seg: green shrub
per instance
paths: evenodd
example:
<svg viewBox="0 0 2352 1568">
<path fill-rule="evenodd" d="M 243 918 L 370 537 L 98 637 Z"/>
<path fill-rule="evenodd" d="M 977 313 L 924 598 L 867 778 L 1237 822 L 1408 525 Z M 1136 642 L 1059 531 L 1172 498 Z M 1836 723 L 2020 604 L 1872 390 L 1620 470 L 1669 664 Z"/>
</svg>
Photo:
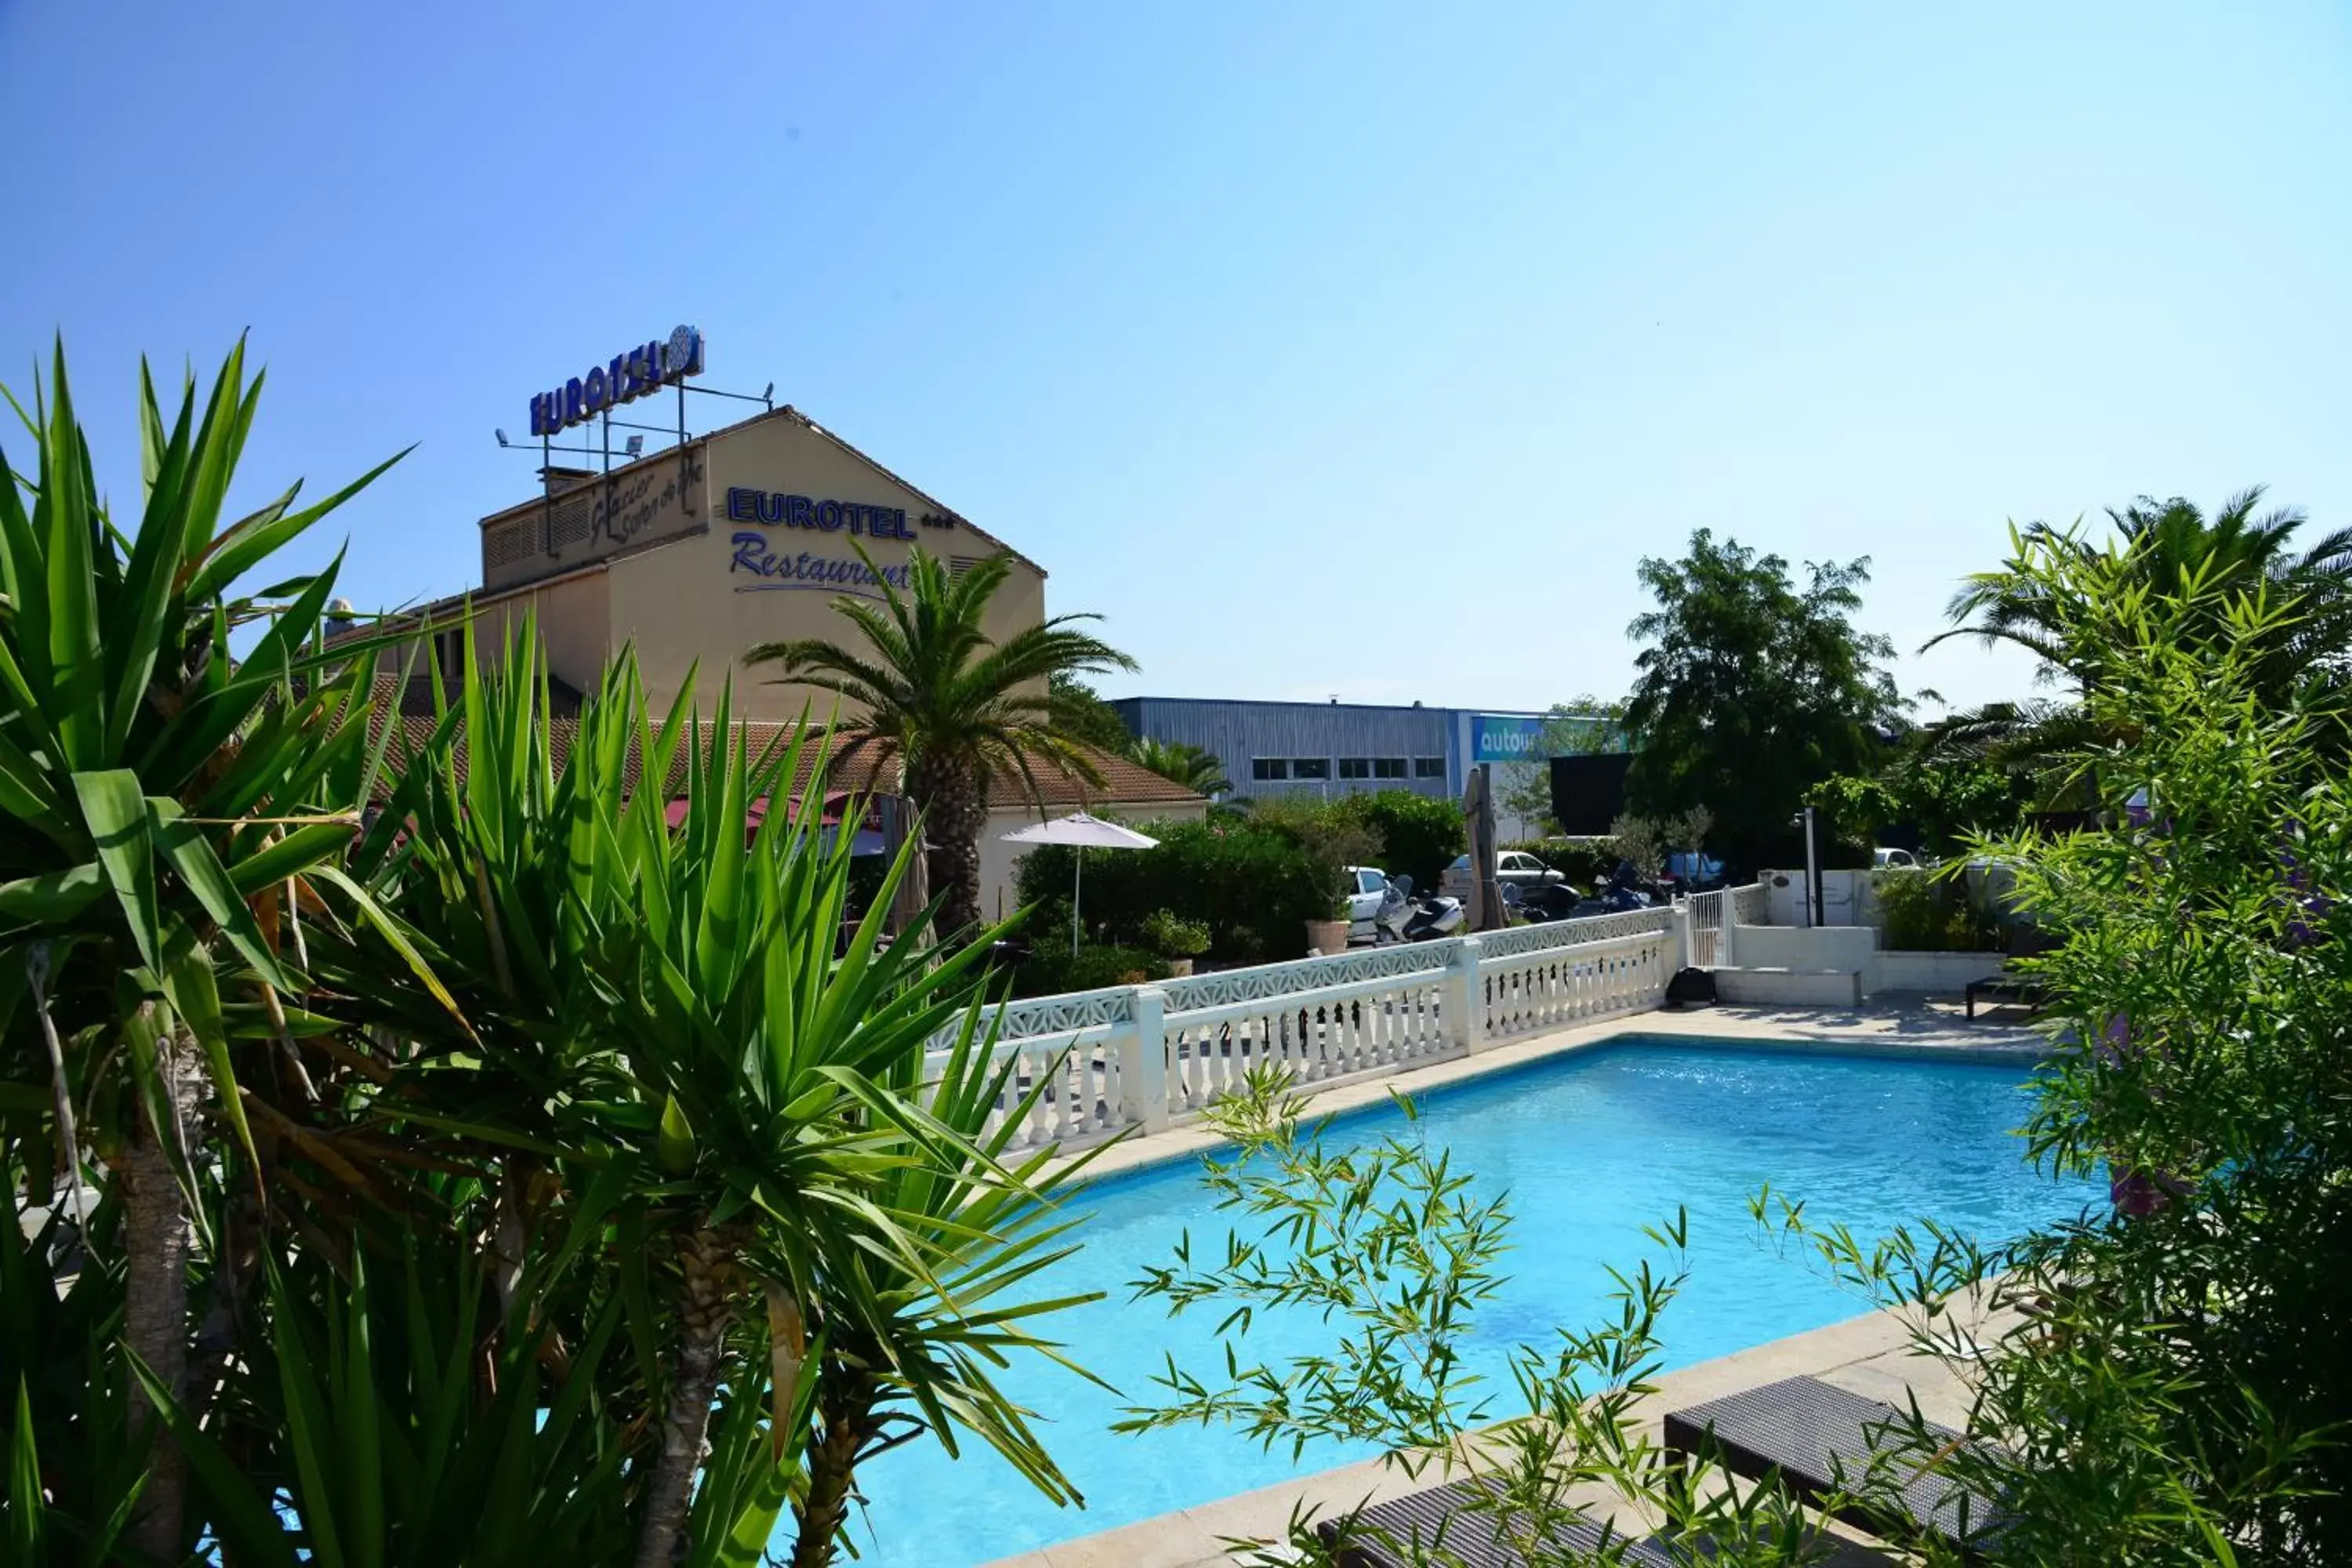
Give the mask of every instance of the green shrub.
<svg viewBox="0 0 2352 1568">
<path fill-rule="evenodd" d="M 2004 943 L 2001 923 L 1969 900 L 1960 883 L 1935 876 L 1923 868 L 1896 868 L 1880 871 L 1872 879 L 1879 908 L 1883 946 L 1889 951 L 1968 952 L 1999 950 Z"/>
<path fill-rule="evenodd" d="M 1090 856 L 1086 863 L 1081 908 L 1089 941 L 1149 947 L 1144 922 L 1158 911 L 1209 928 L 1208 955 L 1223 962 L 1253 963 L 1295 958 L 1304 953 L 1305 921 L 1325 918 L 1333 891 L 1326 868 L 1289 834 L 1239 814 L 1222 814 L 1209 821 L 1145 825 L 1160 844 L 1151 850 Z M 1022 861 L 1016 885 L 1023 903 L 1038 906 L 1029 928 L 1040 946 L 1050 945 L 1067 928 L 1073 850 L 1046 845 L 1034 850 Z"/>
<path fill-rule="evenodd" d="M 1166 961 L 1154 952 L 1129 946 L 1085 944 L 1074 954 L 1065 946 L 1044 943 L 1013 973 L 1013 995 L 1025 997 L 1149 983 L 1169 977 L 1170 969 Z"/>
<path fill-rule="evenodd" d="M 1391 876 L 1410 875 L 1417 888 L 1434 892 L 1444 868 L 1467 848 L 1466 826 L 1461 808 L 1454 800 L 1422 795 L 1405 790 L 1386 790 L 1371 794 L 1353 795 L 1333 804 L 1334 811 L 1354 816 L 1371 830 L 1380 842 L 1377 862 Z"/>
<path fill-rule="evenodd" d="M 1606 880 L 1617 858 L 1609 840 L 1549 837 L 1508 843 L 1501 847 L 1532 854 L 1548 866 L 1561 872 L 1572 883 L 1584 889 Z"/>
<path fill-rule="evenodd" d="M 1141 934 L 1153 950 L 1171 959 L 1190 959 L 1208 951 L 1211 933 L 1205 921 L 1185 920 L 1162 908 L 1154 911 L 1142 921 Z"/>
</svg>

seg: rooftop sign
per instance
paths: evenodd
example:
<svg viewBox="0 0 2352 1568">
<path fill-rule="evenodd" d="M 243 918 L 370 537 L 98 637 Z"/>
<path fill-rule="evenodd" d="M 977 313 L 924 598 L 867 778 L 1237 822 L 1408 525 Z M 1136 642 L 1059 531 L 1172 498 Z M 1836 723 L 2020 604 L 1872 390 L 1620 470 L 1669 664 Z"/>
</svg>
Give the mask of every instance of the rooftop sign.
<svg viewBox="0 0 2352 1568">
<path fill-rule="evenodd" d="M 703 371 L 704 343 L 699 331 L 681 324 L 665 340 L 656 339 L 630 349 L 554 390 L 533 396 L 530 401 L 530 433 L 535 437 L 547 437 Z"/>
</svg>

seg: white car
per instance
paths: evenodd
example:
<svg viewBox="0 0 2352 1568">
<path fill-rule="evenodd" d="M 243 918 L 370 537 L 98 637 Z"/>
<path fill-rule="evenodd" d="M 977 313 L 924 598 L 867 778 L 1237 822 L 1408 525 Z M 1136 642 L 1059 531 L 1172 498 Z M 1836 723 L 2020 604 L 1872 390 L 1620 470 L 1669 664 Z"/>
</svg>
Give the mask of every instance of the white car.
<svg viewBox="0 0 2352 1568">
<path fill-rule="evenodd" d="M 1388 891 L 1389 882 L 1384 872 L 1378 868 L 1367 867 L 1349 867 L 1345 868 L 1349 880 L 1347 897 L 1350 942 L 1373 941 L 1377 935 L 1375 918 Z"/>
<path fill-rule="evenodd" d="M 1906 868 L 1917 868 L 1921 863 L 1910 851 L 1902 848 L 1880 847 L 1874 850 L 1874 869 Z"/>
<path fill-rule="evenodd" d="M 1543 886 L 1561 884 L 1568 880 L 1565 874 L 1546 865 L 1533 854 L 1506 850 L 1497 854 L 1496 879 L 1500 884 L 1518 886 L 1523 890 Z M 1466 854 L 1458 857 L 1446 868 L 1441 878 L 1441 889 L 1445 895 L 1466 900 L 1471 894 L 1469 859 Z"/>
</svg>

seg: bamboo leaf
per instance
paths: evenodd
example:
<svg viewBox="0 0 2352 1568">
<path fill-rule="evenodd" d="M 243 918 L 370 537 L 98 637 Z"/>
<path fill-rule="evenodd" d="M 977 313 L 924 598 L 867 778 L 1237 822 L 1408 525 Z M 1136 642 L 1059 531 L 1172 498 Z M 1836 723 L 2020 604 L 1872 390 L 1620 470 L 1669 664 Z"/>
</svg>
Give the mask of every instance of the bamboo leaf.
<svg viewBox="0 0 2352 1568">
<path fill-rule="evenodd" d="M 0 914 L 30 922 L 61 924 L 71 921 L 108 889 L 108 879 L 101 865 L 93 861 L 64 870 L 48 872 L 0 885 Z"/>
<path fill-rule="evenodd" d="M 389 916 L 365 889 L 336 866 L 319 864 L 309 874 L 337 888 L 352 904 L 365 922 L 374 929 L 396 952 L 420 983 L 470 1037 L 475 1032 L 456 1002 L 397 921 Z"/>
<path fill-rule="evenodd" d="M 240 897 L 248 899 L 266 889 L 307 871 L 321 862 L 335 858 L 353 842 L 357 830 L 357 823 L 331 822 L 303 826 L 227 868 L 231 885 Z M 5 889 L 0 889 L 0 898 L 5 898 Z"/>
<path fill-rule="evenodd" d="M 239 1560 L 273 1568 L 298 1568 L 297 1555 L 281 1522 L 208 1433 L 189 1419 L 184 1409 L 133 1351 L 123 1351 L 132 1373 L 144 1387 L 160 1417 L 188 1459 L 189 1468 L 209 1503 L 210 1522 L 222 1542 Z"/>
<path fill-rule="evenodd" d="M 222 1108 L 258 1178 L 259 1162 L 236 1083 L 215 979 L 209 956 L 199 944 L 188 943 L 164 971 L 163 986 L 173 1006 L 204 1050 Z"/>
<path fill-rule="evenodd" d="M 272 520 L 258 513 L 226 531 L 216 539 L 185 593 L 191 599 L 203 599 L 226 590 L 242 573 L 271 555 L 378 479 L 415 449 L 413 445 L 390 458 L 315 505 Z"/>
<path fill-rule="evenodd" d="M 10 1504 L 7 1536 L 10 1550 L 9 1562 L 31 1565 L 42 1561 L 42 1524 L 46 1512 L 29 1394 L 21 1372 L 15 1404 L 14 1426 L 9 1457 L 8 1493 Z"/>
<path fill-rule="evenodd" d="M 297 983 L 265 941 L 252 910 L 234 885 L 200 826 L 183 816 L 178 803 L 166 797 L 148 797 L 152 833 L 164 856 L 211 921 L 257 974 L 276 990 L 289 993 L 297 989 Z"/>
<path fill-rule="evenodd" d="M 124 910 L 137 951 L 149 970 L 160 973 L 163 967 L 158 893 L 153 874 L 149 812 L 135 773 L 116 769 L 72 774 L 80 807 L 104 868 Z"/>
<path fill-rule="evenodd" d="M 97 573 L 92 554 L 97 534 L 94 498 L 85 490 L 81 434 L 74 419 L 61 338 L 55 347 L 53 395 L 43 454 L 41 489 L 35 510 L 36 531 L 44 533 L 50 703 L 64 764 L 72 769 L 96 769 L 104 759 L 104 658 L 97 595 Z"/>
<path fill-rule="evenodd" d="M 658 1140 L 658 1157 L 663 1169 L 673 1175 L 686 1175 L 694 1169 L 696 1155 L 696 1145 L 692 1129 L 676 1096 L 666 1097 L 660 1119 Z"/>
</svg>

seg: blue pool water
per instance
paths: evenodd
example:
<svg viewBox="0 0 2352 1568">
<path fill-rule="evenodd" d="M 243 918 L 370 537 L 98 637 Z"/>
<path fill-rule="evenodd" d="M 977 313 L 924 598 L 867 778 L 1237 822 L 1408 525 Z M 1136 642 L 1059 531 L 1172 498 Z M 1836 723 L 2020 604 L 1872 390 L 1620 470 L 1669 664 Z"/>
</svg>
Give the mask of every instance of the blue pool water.
<svg viewBox="0 0 2352 1568">
<path fill-rule="evenodd" d="M 2016 1064 L 1822 1055 L 1632 1038 L 1585 1054 L 1451 1086 L 1421 1097 L 1420 1132 L 1489 1192 L 1508 1188 L 1515 1219 L 1507 1284 L 1478 1315 L 1479 1369 L 1508 1391 L 1504 1358 L 1516 1343 L 1549 1342 L 1554 1326 L 1597 1321 L 1611 1287 L 1603 1268 L 1655 1255 L 1642 1228 L 1688 1207 L 1690 1281 L 1664 1321 L 1667 1365 L 1688 1364 L 1858 1314 L 1868 1308 L 1794 1253 L 1783 1256 L 1759 1238 L 1746 1203 L 1762 1184 L 1805 1202 L 1809 1220 L 1848 1225 L 1865 1240 L 1918 1216 L 1934 1216 L 1991 1242 L 2084 1207 L 2093 1190 L 2036 1174 L 2012 1131 L 2026 1116 L 2025 1068 Z M 1053 1321 L 1075 1359 L 1123 1391 L 1116 1396 L 1052 1367 L 1019 1367 L 1010 1385 L 1040 1415 L 1048 1447 L 1087 1499 L 1085 1510 L 1055 1510 L 983 1447 L 953 1463 L 928 1441 L 883 1456 L 862 1479 L 871 1506 L 858 1531 L 865 1563 L 876 1568 L 959 1568 L 1312 1472 L 1364 1456 L 1337 1444 L 1269 1453 L 1223 1427 L 1115 1437 L 1107 1429 L 1125 1405 L 1148 1401 L 1164 1354 L 1212 1373 L 1215 1312 L 1197 1310 L 1171 1322 L 1157 1304 L 1131 1302 L 1129 1286 L 1146 1262 L 1164 1263 L 1183 1229 L 1219 1251 L 1226 1230 L 1186 1161 L 1104 1180 L 1081 1197 L 1083 1250 L 1046 1275 L 1038 1295 L 1104 1289 L 1108 1299 Z M 1332 1343 L 1334 1332 L 1304 1316 L 1261 1320 L 1251 1337 L 1267 1360 Z M 1405 1124 L 1385 1105 L 1344 1117 L 1333 1135 L 1370 1140 Z"/>
</svg>

